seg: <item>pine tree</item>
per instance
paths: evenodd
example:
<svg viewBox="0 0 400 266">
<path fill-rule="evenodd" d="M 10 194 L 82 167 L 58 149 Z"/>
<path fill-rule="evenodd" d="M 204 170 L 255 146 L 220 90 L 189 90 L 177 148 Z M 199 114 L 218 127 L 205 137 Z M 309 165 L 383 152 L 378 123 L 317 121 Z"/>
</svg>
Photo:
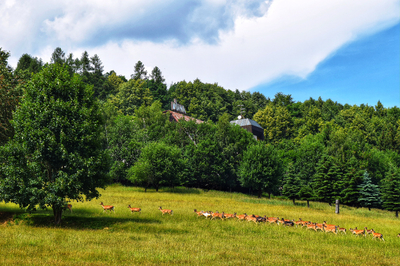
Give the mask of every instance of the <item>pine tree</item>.
<svg viewBox="0 0 400 266">
<path fill-rule="evenodd" d="M 346 171 L 342 182 L 340 182 L 340 186 L 339 191 L 341 196 L 341 202 L 344 204 L 354 206 L 358 206 L 360 197 L 359 190 L 359 186 L 362 182 L 363 178 L 363 172 L 359 168 L 359 164 L 356 158 L 353 155 L 346 164 Z"/>
<path fill-rule="evenodd" d="M 328 155 L 324 154 L 320 160 L 317 167 L 313 182 L 313 186 L 315 193 L 315 200 L 326 202 L 330 204 L 334 201 L 338 194 L 335 188 L 337 185 L 337 181 L 340 180 L 342 174 L 338 165 L 334 162 L 334 158 Z"/>
<path fill-rule="evenodd" d="M 382 193 L 383 207 L 387 210 L 396 212 L 396 217 L 398 217 L 398 213 L 400 210 L 400 170 L 397 166 L 390 165 L 389 170 L 386 174 L 386 178 L 382 181 Z"/>
<path fill-rule="evenodd" d="M 300 199 L 308 201 L 307 202 L 307 207 L 310 208 L 309 201 L 314 199 L 315 197 L 314 192 L 310 185 L 309 184 L 301 186 L 299 193 L 299 195 Z"/>
<path fill-rule="evenodd" d="M 299 196 L 299 192 L 301 185 L 301 181 L 299 177 L 295 175 L 295 169 L 293 165 L 293 163 L 289 163 L 287 171 L 285 175 L 286 175 L 285 183 L 283 187 L 282 194 L 292 200 L 294 205 L 295 205 L 295 200 L 300 198 Z"/>
<path fill-rule="evenodd" d="M 363 177 L 364 179 L 362 184 L 358 186 L 360 190 L 359 192 L 360 196 L 358 200 L 361 206 L 364 207 L 368 207 L 369 211 L 372 208 L 377 208 L 381 206 L 381 200 L 380 195 L 379 188 L 377 185 L 373 184 L 371 179 L 367 171 L 365 171 Z"/>
<path fill-rule="evenodd" d="M 142 80 L 147 80 L 147 71 L 145 69 L 144 64 L 140 61 L 138 61 L 135 65 L 134 70 L 134 74 L 130 77 L 135 80 L 141 79 Z"/>
</svg>

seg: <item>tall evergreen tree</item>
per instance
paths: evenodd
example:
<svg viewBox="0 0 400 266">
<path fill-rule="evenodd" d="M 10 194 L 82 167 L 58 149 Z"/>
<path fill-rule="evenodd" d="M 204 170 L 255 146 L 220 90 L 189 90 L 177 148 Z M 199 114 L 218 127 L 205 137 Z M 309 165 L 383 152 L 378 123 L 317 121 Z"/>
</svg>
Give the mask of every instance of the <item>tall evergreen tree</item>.
<svg viewBox="0 0 400 266">
<path fill-rule="evenodd" d="M 363 177 L 363 182 L 358 187 L 360 190 L 359 195 L 360 193 L 360 197 L 358 200 L 360 204 L 363 207 L 367 207 L 370 211 L 371 209 L 372 208 L 379 208 L 382 204 L 380 195 L 379 188 L 377 185 L 373 184 L 371 179 L 367 171 L 365 171 Z"/>
<path fill-rule="evenodd" d="M 391 211 L 395 211 L 396 215 L 396 217 L 398 217 L 398 213 L 400 210 L 400 169 L 393 165 L 389 165 L 389 170 L 386 174 L 386 178 L 382 181 L 381 193 L 382 192 L 383 207 L 387 210 Z"/>
<path fill-rule="evenodd" d="M 295 174 L 295 169 L 293 165 L 293 163 L 289 163 L 287 171 L 285 174 L 285 180 L 282 191 L 282 194 L 292 200 L 294 205 L 295 205 L 295 200 L 300 198 L 299 193 L 301 186 L 301 181 L 299 177 Z"/>
<path fill-rule="evenodd" d="M 60 47 L 57 47 L 52 54 L 51 59 L 51 63 L 54 64 L 64 64 L 66 62 L 65 53 Z"/>
<path fill-rule="evenodd" d="M 134 74 L 131 75 L 131 79 L 138 80 L 138 79 L 145 80 L 147 79 L 147 71 L 145 69 L 144 64 L 140 61 L 138 61 L 135 65 L 134 70 Z"/>
<path fill-rule="evenodd" d="M 316 200 L 329 203 L 329 204 L 333 203 L 338 194 L 336 190 L 337 180 L 339 180 L 342 174 L 339 167 L 334 160 L 334 158 L 328 155 L 324 154 L 318 164 L 315 176 L 314 175 L 313 186 Z"/>
</svg>

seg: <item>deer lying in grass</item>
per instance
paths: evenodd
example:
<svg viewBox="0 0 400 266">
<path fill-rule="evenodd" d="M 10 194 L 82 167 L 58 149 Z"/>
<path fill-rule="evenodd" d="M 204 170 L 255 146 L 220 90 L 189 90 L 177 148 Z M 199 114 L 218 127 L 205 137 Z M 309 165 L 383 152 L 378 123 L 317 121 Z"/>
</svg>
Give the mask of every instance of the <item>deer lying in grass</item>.
<svg viewBox="0 0 400 266">
<path fill-rule="evenodd" d="M 103 205 L 103 202 L 100 203 L 100 204 L 103 208 L 103 212 L 106 212 L 108 209 L 110 212 L 113 211 L 115 212 L 115 210 L 114 206 L 108 205 Z"/>
<path fill-rule="evenodd" d="M 173 211 L 169 209 L 162 209 L 161 205 L 159 208 L 159 209 L 162 213 L 163 214 L 161 215 L 168 214 L 172 215 L 173 213 Z"/>
<path fill-rule="evenodd" d="M 131 211 L 132 213 L 136 212 L 140 212 L 138 213 L 141 214 L 141 208 L 132 208 L 130 204 L 128 207 Z"/>
</svg>

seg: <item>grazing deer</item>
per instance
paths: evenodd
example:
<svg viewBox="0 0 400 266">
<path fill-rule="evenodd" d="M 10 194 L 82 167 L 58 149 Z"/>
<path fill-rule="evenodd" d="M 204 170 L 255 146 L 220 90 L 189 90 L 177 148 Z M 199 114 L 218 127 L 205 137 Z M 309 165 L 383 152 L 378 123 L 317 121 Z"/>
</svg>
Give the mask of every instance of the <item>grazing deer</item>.
<svg viewBox="0 0 400 266">
<path fill-rule="evenodd" d="M 400 238 L 400 233 L 396 236 Z"/>
<path fill-rule="evenodd" d="M 162 213 L 163 214 L 161 215 L 168 214 L 172 215 L 173 213 L 173 211 L 169 209 L 162 209 L 161 205 L 159 208 L 159 209 Z"/>
<path fill-rule="evenodd" d="M 346 234 L 346 228 L 340 228 L 339 226 L 338 231 L 339 232 L 344 232 L 342 233 Z"/>
<path fill-rule="evenodd" d="M 114 206 L 108 205 L 103 205 L 103 202 L 100 203 L 100 204 L 103 208 L 103 212 L 106 212 L 108 209 L 110 212 L 113 211 L 115 212 L 115 210 Z"/>
<path fill-rule="evenodd" d="M 131 211 L 132 213 L 136 212 L 140 212 L 138 213 L 141 214 L 141 208 L 132 208 L 130 204 L 128 207 Z"/>
<path fill-rule="evenodd" d="M 67 204 L 66 206 L 70 211 L 72 214 L 72 204 Z"/>
</svg>

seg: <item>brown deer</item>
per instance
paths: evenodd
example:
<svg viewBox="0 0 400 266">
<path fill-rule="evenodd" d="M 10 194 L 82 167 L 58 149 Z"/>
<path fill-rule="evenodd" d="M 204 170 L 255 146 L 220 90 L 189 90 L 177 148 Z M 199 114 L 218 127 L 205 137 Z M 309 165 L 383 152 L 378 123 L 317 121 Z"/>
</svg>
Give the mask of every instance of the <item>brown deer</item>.
<svg viewBox="0 0 400 266">
<path fill-rule="evenodd" d="M 163 214 L 161 215 L 168 214 L 172 215 L 173 213 L 173 211 L 169 209 L 162 209 L 161 205 L 159 208 L 159 209 L 162 213 Z"/>
<path fill-rule="evenodd" d="M 132 213 L 136 212 L 140 212 L 138 213 L 141 214 L 141 208 L 132 208 L 130 204 L 128 207 L 131 211 Z"/>
<path fill-rule="evenodd" d="M 100 203 L 100 204 L 103 208 L 103 212 L 106 212 L 108 209 L 110 212 L 113 211 L 115 212 L 115 210 L 114 206 L 108 205 L 103 205 L 103 202 Z"/>
</svg>

